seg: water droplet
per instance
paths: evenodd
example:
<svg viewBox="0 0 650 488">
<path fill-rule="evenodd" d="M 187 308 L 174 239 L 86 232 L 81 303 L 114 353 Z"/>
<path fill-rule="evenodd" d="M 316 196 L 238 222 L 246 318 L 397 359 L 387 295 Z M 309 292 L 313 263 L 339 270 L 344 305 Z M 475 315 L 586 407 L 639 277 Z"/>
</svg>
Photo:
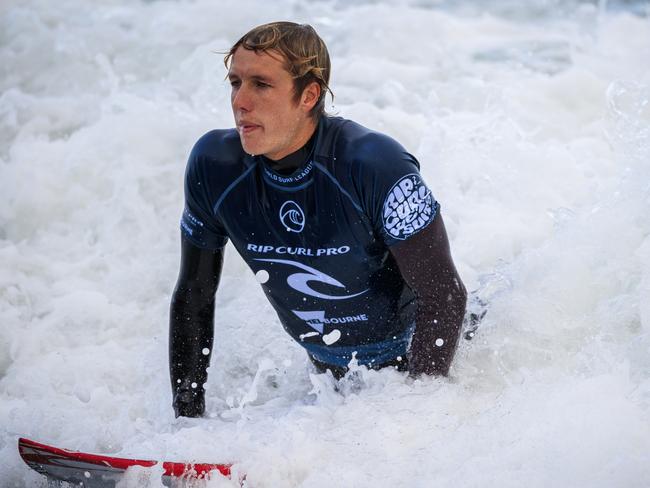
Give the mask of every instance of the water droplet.
<svg viewBox="0 0 650 488">
<path fill-rule="evenodd" d="M 197 383 L 193 382 L 191 385 L 192 388 L 197 388 L 198 384 L 197 386 Z"/>
<path fill-rule="evenodd" d="M 322 339 L 325 344 L 330 345 L 336 342 L 340 339 L 341 335 L 341 334 L 340 330 L 336 329 L 332 330 L 329 334 L 323 335 Z"/>
<path fill-rule="evenodd" d="M 260 284 L 266 283 L 269 279 L 269 273 L 265 270 L 259 270 L 255 275 L 255 276 L 257 280 Z"/>
<path fill-rule="evenodd" d="M 439 347 L 440 347 L 444 344 L 444 340 L 440 338 L 438 338 L 437 340 L 436 338 L 435 345 Z"/>
<path fill-rule="evenodd" d="M 305 338 L 307 338 L 320 335 L 318 334 L 320 333 L 313 331 L 315 332 L 310 332 L 303 334 L 302 333 L 299 337 L 302 342 Z"/>
<path fill-rule="evenodd" d="M 210 354 L 210 349 L 208 348 L 203 348 L 202 350 L 202 354 L 206 356 Z"/>
</svg>

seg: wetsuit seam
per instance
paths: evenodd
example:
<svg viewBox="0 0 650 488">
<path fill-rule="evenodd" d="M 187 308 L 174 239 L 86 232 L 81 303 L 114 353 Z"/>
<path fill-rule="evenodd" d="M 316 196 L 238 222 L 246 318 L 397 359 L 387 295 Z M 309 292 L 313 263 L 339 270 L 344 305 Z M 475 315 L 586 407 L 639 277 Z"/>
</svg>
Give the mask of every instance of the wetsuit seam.
<svg viewBox="0 0 650 488">
<path fill-rule="evenodd" d="M 343 194 L 348 198 L 353 205 L 359 212 L 363 214 L 365 213 L 363 209 L 354 199 L 350 194 L 350 193 L 346 191 L 338 180 L 323 166 L 320 163 L 314 162 L 314 166 L 320 170 L 324 174 L 334 183 L 341 192 Z"/>
<path fill-rule="evenodd" d="M 253 163 L 246 171 L 237 178 L 226 188 L 217 201 L 213 207 L 213 214 L 216 216 L 219 207 L 228 194 L 235 188 L 235 186 L 245 179 L 255 168 L 257 166 L 257 162 Z"/>
</svg>

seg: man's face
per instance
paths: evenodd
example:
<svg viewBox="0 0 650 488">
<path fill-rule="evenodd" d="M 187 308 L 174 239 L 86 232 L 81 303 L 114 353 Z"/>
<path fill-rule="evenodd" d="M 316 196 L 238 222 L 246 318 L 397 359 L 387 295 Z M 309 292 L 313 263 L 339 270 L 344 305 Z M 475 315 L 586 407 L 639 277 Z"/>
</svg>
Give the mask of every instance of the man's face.
<svg viewBox="0 0 650 488">
<path fill-rule="evenodd" d="M 277 160 L 297 150 L 307 142 L 313 131 L 314 124 L 308 112 L 315 103 L 311 103 L 306 89 L 299 102 L 295 102 L 293 78 L 285 68 L 281 55 L 275 52 L 269 53 L 259 53 L 239 47 L 233 55 L 228 75 L 231 85 L 231 103 L 236 125 L 244 149 L 248 154 L 264 155 L 273 160 Z"/>
</svg>

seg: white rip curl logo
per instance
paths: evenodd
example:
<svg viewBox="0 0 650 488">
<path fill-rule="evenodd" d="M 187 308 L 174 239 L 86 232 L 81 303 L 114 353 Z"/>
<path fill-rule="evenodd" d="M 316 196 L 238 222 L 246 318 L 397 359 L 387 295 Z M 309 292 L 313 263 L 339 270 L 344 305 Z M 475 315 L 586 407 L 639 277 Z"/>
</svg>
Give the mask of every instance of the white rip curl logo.
<svg viewBox="0 0 650 488">
<path fill-rule="evenodd" d="M 310 296 L 327 300 L 343 300 L 359 296 L 367 292 L 367 289 L 357 293 L 344 295 L 330 295 L 312 288 L 309 283 L 314 282 L 328 285 L 345 290 L 347 287 L 333 277 L 302 263 L 294 261 L 282 259 L 268 259 L 256 258 L 255 261 L 282 264 L 288 265 L 302 270 L 303 272 L 292 273 L 287 278 L 287 284 L 293 289 L 303 294 Z"/>
<path fill-rule="evenodd" d="M 279 217 L 282 224 L 288 232 L 300 233 L 303 229 L 305 224 L 305 216 L 303 211 L 297 203 L 293 201 L 286 201 L 281 207 L 279 213 Z"/>
<path fill-rule="evenodd" d="M 402 177 L 390 190 L 385 200 L 383 210 L 383 224 L 387 234 L 397 239 L 403 240 L 422 229 L 432 221 L 435 214 L 435 202 L 431 193 L 424 183 L 419 175 L 414 173 Z"/>
</svg>

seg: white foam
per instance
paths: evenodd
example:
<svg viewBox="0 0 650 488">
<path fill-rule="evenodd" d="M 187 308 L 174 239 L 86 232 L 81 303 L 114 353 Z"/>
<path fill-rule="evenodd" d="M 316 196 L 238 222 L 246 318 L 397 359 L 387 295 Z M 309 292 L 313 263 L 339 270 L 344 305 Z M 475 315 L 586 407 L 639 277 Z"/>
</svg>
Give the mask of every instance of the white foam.
<svg viewBox="0 0 650 488">
<path fill-rule="evenodd" d="M 39 479 L 16 456 L 16 437 L 27 436 L 73 449 L 144 458 L 235 462 L 253 486 L 463 486 L 641 486 L 649 479 L 650 331 L 650 168 L 650 73 L 647 69 L 650 35 L 648 18 L 586 5 L 497 2 L 483 15 L 484 3 L 410 2 L 275 2 L 272 7 L 256 0 L 227 4 L 200 0 L 190 3 L 113 1 L 110 5 L 32 0 L 0 7 L 0 456 L 6 486 L 36 486 Z M 225 72 L 219 54 L 250 27 L 277 17 L 312 23 L 331 46 L 335 112 L 397 137 L 421 162 L 423 176 L 441 205 L 456 264 L 469 290 L 479 287 L 490 302 L 490 311 L 471 341 L 462 341 L 449 379 L 411 379 L 395 370 L 355 372 L 337 393 L 328 375 L 315 375 L 302 349 L 287 337 L 258 284 L 229 246 L 217 300 L 216 339 L 206 388 L 208 418 L 174 420 L 168 374 L 167 313 L 178 267 L 184 164 L 193 142 L 208 129 L 232 126 Z M 160 486 L 158 474 L 132 472 L 123 486 Z"/>
</svg>

